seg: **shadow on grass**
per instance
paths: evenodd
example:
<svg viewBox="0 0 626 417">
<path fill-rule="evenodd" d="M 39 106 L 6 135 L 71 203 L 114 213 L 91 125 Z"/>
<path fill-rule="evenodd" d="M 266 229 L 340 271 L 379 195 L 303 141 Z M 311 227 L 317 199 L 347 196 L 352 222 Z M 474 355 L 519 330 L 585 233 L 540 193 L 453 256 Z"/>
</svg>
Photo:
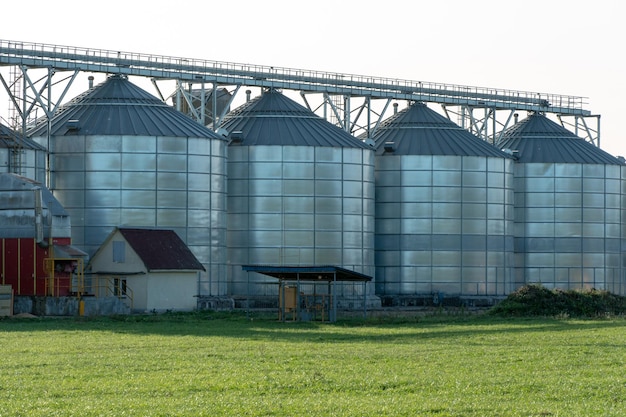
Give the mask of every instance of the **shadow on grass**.
<svg viewBox="0 0 626 417">
<path fill-rule="evenodd" d="M 307 322 L 279 322 L 274 315 L 262 314 L 198 312 L 100 317 L 44 318 L 0 318 L 0 332 L 73 331 L 107 332 L 114 334 L 126 334 L 172 336 L 187 336 L 213 338 L 234 338 L 254 340 L 277 340 L 289 342 L 350 343 L 358 342 L 377 343 L 400 343 L 413 340 L 431 340 L 469 337 L 476 334 L 487 336 L 491 334 L 553 332 L 615 328 L 626 329 L 626 318 L 576 320 L 549 318 L 500 318 L 484 315 L 450 316 L 445 315 L 390 317 L 374 317 L 367 319 L 344 319 L 335 323 Z"/>
</svg>

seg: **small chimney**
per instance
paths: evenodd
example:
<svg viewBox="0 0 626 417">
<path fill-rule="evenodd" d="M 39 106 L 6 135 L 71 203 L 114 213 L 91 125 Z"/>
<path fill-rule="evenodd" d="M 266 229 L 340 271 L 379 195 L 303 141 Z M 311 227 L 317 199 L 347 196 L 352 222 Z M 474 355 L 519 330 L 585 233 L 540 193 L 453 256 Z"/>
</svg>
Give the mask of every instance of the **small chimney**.
<svg viewBox="0 0 626 417">
<path fill-rule="evenodd" d="M 519 117 L 518 113 L 514 113 L 514 123 L 517 124 L 518 122 L 518 117 Z"/>
<path fill-rule="evenodd" d="M 94 82 L 94 76 L 90 76 L 88 77 L 89 85 L 88 83 L 89 89 L 93 88 Z"/>
<path fill-rule="evenodd" d="M 246 90 L 246 102 L 249 102 L 251 98 L 251 90 Z"/>
<path fill-rule="evenodd" d="M 398 108 L 398 103 L 393 103 L 394 114 L 397 114 Z"/>
</svg>

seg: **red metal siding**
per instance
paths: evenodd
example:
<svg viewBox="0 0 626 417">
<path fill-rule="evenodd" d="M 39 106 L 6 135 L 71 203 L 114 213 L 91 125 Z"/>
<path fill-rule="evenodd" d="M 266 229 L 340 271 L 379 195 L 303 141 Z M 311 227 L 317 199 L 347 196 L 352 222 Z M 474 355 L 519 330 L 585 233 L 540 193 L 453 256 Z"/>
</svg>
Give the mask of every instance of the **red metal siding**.
<svg viewBox="0 0 626 417">
<path fill-rule="evenodd" d="M 46 290 L 45 285 L 47 274 L 44 268 L 44 259 L 49 256 L 49 248 L 43 248 L 36 244 L 35 239 L 21 238 L 6 238 L 1 240 L 1 251 L 2 267 L 0 273 L 3 275 L 1 281 L 3 285 L 11 285 L 15 295 L 46 295 Z M 55 278 L 60 280 L 58 288 L 69 288 L 69 275 L 65 274 L 65 276 L 55 276 Z M 67 291 L 62 291 L 54 295 L 67 295 Z"/>
</svg>

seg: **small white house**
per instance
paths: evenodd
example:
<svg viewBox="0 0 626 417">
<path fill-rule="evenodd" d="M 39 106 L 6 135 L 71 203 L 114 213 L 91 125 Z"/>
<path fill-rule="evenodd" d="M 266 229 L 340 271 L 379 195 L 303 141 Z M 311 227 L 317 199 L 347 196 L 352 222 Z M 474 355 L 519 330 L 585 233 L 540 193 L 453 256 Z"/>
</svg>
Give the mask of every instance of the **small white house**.
<svg viewBox="0 0 626 417">
<path fill-rule="evenodd" d="M 90 260 L 89 267 L 91 274 L 91 292 L 96 296 L 115 296 L 125 299 L 133 312 L 190 311 L 195 309 L 197 305 L 198 282 L 200 271 L 204 271 L 204 267 L 180 238 L 173 230 L 126 228 L 116 228 L 106 239 Z"/>
</svg>

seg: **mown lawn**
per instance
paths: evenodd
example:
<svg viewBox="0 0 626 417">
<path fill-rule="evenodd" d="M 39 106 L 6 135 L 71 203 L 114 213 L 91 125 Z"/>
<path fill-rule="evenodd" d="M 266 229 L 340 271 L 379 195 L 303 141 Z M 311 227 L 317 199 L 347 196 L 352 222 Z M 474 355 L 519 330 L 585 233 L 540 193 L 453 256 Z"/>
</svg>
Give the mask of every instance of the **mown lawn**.
<svg viewBox="0 0 626 417">
<path fill-rule="evenodd" d="M 596 320 L 510 319 L 487 317 L 437 317 L 349 320 L 334 324 L 308 323 L 280 323 L 271 318 L 248 320 L 244 315 L 220 315 L 199 313 L 122 318 L 74 319 L 0 319 L 0 416 L 436 416 L 626 416 L 626 319 Z"/>
</svg>

